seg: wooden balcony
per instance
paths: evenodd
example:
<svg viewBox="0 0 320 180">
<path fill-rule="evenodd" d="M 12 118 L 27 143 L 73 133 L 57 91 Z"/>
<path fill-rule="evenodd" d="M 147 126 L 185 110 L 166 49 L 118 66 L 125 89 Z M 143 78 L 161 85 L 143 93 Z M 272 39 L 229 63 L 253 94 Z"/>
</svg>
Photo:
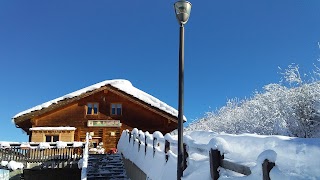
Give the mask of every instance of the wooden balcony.
<svg viewBox="0 0 320 180">
<path fill-rule="evenodd" d="M 83 156 L 84 143 L 78 142 L 76 143 L 70 142 L 65 144 L 65 146 L 61 147 L 57 146 L 57 143 L 45 143 L 46 147 L 40 146 L 44 144 L 38 143 L 28 143 L 27 145 L 18 143 L 9 143 L 4 146 L 1 143 L 0 154 L 0 162 L 5 161 L 9 162 L 14 161 L 23 163 L 25 168 L 29 168 L 27 164 L 34 163 L 38 163 L 38 165 L 44 164 L 48 165 L 49 163 L 53 169 L 56 165 L 63 162 L 67 162 L 67 164 L 76 164 Z"/>
</svg>

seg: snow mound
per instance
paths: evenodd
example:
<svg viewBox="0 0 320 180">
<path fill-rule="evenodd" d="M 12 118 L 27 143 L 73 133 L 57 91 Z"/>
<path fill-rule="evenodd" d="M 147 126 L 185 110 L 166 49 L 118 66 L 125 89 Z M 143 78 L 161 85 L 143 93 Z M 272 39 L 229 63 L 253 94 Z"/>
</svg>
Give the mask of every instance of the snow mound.
<svg viewBox="0 0 320 180">
<path fill-rule="evenodd" d="M 24 166 L 23 163 L 14 161 L 10 161 L 7 165 L 8 168 L 13 170 L 22 169 L 23 169 Z"/>
<path fill-rule="evenodd" d="M 62 149 L 66 147 L 67 147 L 67 143 L 66 142 L 58 141 L 57 140 L 56 145 L 58 149 Z"/>
<path fill-rule="evenodd" d="M 238 164 L 244 165 L 250 168 L 251 173 L 248 177 L 223 168 L 219 168 L 220 177 L 219 180 L 229 179 L 250 180 L 262 179 L 262 164 L 266 159 L 276 164 L 269 173 L 271 179 L 291 180 L 292 179 L 320 179 L 320 163 L 319 159 L 320 153 L 320 138 L 295 138 L 284 136 L 265 136 L 253 134 L 245 134 L 239 135 L 201 131 L 186 133 L 183 138 L 187 146 L 188 157 L 187 159 L 187 169 L 184 170 L 183 180 L 206 179 L 211 179 L 210 174 L 209 149 L 218 149 L 223 154 L 225 159 Z M 128 131 L 123 131 L 118 144 L 118 151 L 123 154 L 124 158 L 128 159 L 138 166 L 151 179 L 175 179 L 177 171 L 177 136 L 167 135 L 163 138 L 161 133 L 155 133 L 152 135 L 146 131 L 147 144 L 141 143 L 140 152 L 137 144 L 129 143 Z M 163 144 L 164 139 L 170 140 L 170 150 L 166 153 Z M 157 136 L 157 142 L 153 143 L 154 136 Z M 146 149 L 146 153 L 142 149 Z"/>
<path fill-rule="evenodd" d="M 262 164 L 266 159 L 270 162 L 276 162 L 277 154 L 275 151 L 271 150 L 266 150 L 262 152 L 258 157 L 256 162 L 259 164 Z"/>
<path fill-rule="evenodd" d="M 215 137 L 211 139 L 208 145 L 213 149 L 216 149 L 220 151 L 221 155 L 224 154 L 226 154 L 230 152 L 230 148 L 228 143 L 223 138 L 217 137 Z"/>
<path fill-rule="evenodd" d="M 50 144 L 46 142 L 41 142 L 40 144 L 39 142 L 38 149 L 49 149 L 50 148 Z"/>
</svg>

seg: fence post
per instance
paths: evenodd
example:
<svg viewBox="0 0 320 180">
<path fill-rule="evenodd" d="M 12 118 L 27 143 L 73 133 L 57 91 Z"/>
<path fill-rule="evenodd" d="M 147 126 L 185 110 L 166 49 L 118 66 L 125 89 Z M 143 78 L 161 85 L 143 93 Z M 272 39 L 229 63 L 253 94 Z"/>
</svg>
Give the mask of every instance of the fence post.
<svg viewBox="0 0 320 180">
<path fill-rule="evenodd" d="M 138 140 L 139 144 L 138 145 L 138 153 L 140 150 L 141 142 L 140 138 L 140 134 L 137 136 L 139 137 Z"/>
<path fill-rule="evenodd" d="M 147 136 L 145 134 L 145 154 L 146 156 L 147 148 Z"/>
<path fill-rule="evenodd" d="M 133 147 L 135 145 L 135 141 L 137 136 L 136 133 L 133 133 Z"/>
<path fill-rule="evenodd" d="M 184 143 L 183 142 L 184 154 L 184 162 L 183 166 L 184 164 L 183 169 L 184 171 L 187 167 L 187 159 L 189 155 L 188 156 L 187 147 L 186 149 L 187 145 Z"/>
<path fill-rule="evenodd" d="M 263 180 L 270 180 L 270 174 L 269 174 L 271 170 L 275 165 L 275 163 L 273 162 L 271 162 L 267 159 L 265 159 L 262 165 L 263 176 Z"/>
<path fill-rule="evenodd" d="M 166 156 L 165 154 L 166 163 L 168 161 L 169 155 L 167 154 L 170 149 L 170 142 L 167 140 L 165 140 L 165 152 Z"/>
<path fill-rule="evenodd" d="M 129 132 L 129 143 L 130 145 L 131 137 L 131 132 Z"/>
<path fill-rule="evenodd" d="M 153 158 L 155 155 L 155 147 L 157 142 L 157 138 L 154 137 L 153 140 Z"/>
<path fill-rule="evenodd" d="M 210 149 L 209 153 L 210 161 L 210 171 L 211 177 L 213 180 L 217 180 L 219 178 L 219 174 L 218 169 L 221 165 L 221 161 L 223 158 L 221 155 L 219 150 L 215 149 L 216 150 Z"/>
</svg>

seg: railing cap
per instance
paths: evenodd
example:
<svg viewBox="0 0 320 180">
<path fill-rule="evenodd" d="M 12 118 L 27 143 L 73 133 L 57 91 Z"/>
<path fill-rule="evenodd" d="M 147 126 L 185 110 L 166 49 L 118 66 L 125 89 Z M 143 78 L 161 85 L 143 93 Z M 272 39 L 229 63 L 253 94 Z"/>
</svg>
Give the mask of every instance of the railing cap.
<svg viewBox="0 0 320 180">
<path fill-rule="evenodd" d="M 266 150 L 261 153 L 260 154 L 257 158 L 257 163 L 258 163 L 262 164 L 266 159 L 270 162 L 274 162 L 274 164 L 277 158 L 277 153 L 273 150 L 269 150 L 271 149 L 267 150 Z"/>
</svg>

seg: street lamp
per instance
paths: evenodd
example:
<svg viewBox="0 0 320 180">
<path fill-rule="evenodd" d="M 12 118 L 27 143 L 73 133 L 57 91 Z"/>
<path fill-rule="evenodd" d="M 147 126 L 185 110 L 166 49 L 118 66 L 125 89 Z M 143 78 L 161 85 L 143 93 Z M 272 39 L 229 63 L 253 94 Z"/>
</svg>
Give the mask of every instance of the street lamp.
<svg viewBox="0 0 320 180">
<path fill-rule="evenodd" d="M 184 92 L 184 25 L 188 20 L 190 15 L 191 9 L 191 3 L 187 1 L 183 0 L 182 0 L 175 2 L 174 7 L 177 19 L 180 25 L 180 31 L 179 52 L 179 90 L 178 111 L 178 151 L 177 172 L 177 180 L 180 180 L 183 175 L 183 171 L 186 167 L 184 159 L 185 159 L 184 155 L 183 140 L 183 104 L 184 98 L 183 100 Z"/>
</svg>

